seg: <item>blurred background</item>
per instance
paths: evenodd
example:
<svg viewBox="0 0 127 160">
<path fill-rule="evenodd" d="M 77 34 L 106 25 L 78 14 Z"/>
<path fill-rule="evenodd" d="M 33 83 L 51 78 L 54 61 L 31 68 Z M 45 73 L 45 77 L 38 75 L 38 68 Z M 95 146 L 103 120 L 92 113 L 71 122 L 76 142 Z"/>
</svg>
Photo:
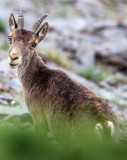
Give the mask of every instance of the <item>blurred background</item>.
<svg viewBox="0 0 127 160">
<path fill-rule="evenodd" d="M 127 0 L 35 0 L 0 0 L 0 123 L 6 123 L 22 128 L 28 128 L 32 127 L 32 121 L 30 116 L 28 113 L 24 100 L 22 86 L 17 77 L 16 71 L 9 68 L 7 60 L 9 46 L 8 41 L 9 28 L 8 27 L 8 20 L 11 13 L 14 13 L 16 20 L 18 16 L 18 11 L 21 5 L 24 9 L 25 29 L 30 30 L 36 19 L 46 13 L 48 13 L 48 18 L 44 21 L 48 21 L 50 27 L 47 36 L 38 46 L 37 51 L 47 65 L 52 68 L 59 68 L 65 71 L 72 77 L 93 91 L 100 97 L 106 99 L 113 109 L 119 119 L 120 125 L 120 132 L 126 135 L 127 131 Z"/>
</svg>

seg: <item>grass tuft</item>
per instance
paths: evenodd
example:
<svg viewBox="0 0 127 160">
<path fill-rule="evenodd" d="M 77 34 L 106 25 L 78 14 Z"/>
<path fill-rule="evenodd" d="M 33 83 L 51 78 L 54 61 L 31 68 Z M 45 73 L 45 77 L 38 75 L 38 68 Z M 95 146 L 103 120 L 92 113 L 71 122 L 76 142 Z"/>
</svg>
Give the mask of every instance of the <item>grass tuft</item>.
<svg viewBox="0 0 127 160">
<path fill-rule="evenodd" d="M 0 19 L 0 31 L 3 32 L 5 31 L 6 27 L 5 21 L 2 19 Z"/>
<path fill-rule="evenodd" d="M 66 69 L 70 69 L 71 67 L 70 68 L 70 63 L 68 59 L 59 52 L 55 50 L 45 50 L 46 55 L 50 61 L 55 63 L 60 66 Z"/>
<path fill-rule="evenodd" d="M 8 51 L 9 50 L 9 46 L 8 42 L 4 41 L 6 42 L 4 42 L 1 44 L 0 45 L 0 50 L 3 50 Z"/>
<path fill-rule="evenodd" d="M 88 67 L 84 69 L 80 72 L 81 75 L 90 80 L 97 82 L 99 82 L 103 80 L 110 75 L 110 73 L 104 69 L 99 67 L 93 66 L 95 67 Z"/>
</svg>

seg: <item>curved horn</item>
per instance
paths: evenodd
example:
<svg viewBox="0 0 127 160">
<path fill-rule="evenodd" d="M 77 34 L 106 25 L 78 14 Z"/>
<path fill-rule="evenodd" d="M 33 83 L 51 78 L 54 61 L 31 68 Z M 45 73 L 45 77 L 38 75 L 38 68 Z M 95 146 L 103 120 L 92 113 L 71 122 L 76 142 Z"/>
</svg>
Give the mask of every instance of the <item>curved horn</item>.
<svg viewBox="0 0 127 160">
<path fill-rule="evenodd" d="M 34 24 L 32 27 L 32 32 L 34 32 L 34 34 L 42 22 L 48 15 L 46 14 L 41 17 L 39 18 L 38 19 Z"/>
<path fill-rule="evenodd" d="M 23 29 L 24 27 L 24 18 L 22 8 L 20 8 L 18 16 L 18 28 Z"/>
</svg>

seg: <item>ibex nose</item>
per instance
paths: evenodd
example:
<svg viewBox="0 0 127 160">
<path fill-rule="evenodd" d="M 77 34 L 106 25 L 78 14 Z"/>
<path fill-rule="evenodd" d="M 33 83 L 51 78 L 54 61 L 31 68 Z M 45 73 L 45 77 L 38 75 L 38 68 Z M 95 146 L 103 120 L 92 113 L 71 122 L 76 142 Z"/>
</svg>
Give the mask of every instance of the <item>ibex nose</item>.
<svg viewBox="0 0 127 160">
<path fill-rule="evenodd" d="M 11 60 L 15 60 L 19 59 L 19 57 L 10 55 Z"/>
<path fill-rule="evenodd" d="M 11 60 L 15 60 L 19 59 L 19 58 L 15 52 L 13 51 L 12 51 L 9 56 Z"/>
</svg>

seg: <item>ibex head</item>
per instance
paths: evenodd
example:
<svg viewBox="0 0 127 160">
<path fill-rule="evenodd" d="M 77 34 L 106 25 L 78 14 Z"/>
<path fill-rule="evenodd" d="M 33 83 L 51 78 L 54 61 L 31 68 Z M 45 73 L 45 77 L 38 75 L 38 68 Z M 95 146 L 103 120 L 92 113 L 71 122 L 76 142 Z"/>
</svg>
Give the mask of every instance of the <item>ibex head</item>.
<svg viewBox="0 0 127 160">
<path fill-rule="evenodd" d="M 31 31 L 25 30 L 24 27 L 24 19 L 22 9 L 20 9 L 18 17 L 18 22 L 17 24 L 13 14 L 10 15 L 9 22 L 9 27 L 11 32 L 9 36 L 8 35 L 9 41 L 9 43 L 10 47 L 8 59 L 9 65 L 11 68 L 15 68 L 18 66 L 22 65 L 23 61 L 23 57 L 29 58 L 33 55 L 35 48 L 38 44 L 46 35 L 48 31 L 48 24 L 46 21 L 39 29 L 39 27 L 42 22 L 47 16 L 48 15 L 45 15 L 39 18 L 34 24 Z"/>
</svg>

